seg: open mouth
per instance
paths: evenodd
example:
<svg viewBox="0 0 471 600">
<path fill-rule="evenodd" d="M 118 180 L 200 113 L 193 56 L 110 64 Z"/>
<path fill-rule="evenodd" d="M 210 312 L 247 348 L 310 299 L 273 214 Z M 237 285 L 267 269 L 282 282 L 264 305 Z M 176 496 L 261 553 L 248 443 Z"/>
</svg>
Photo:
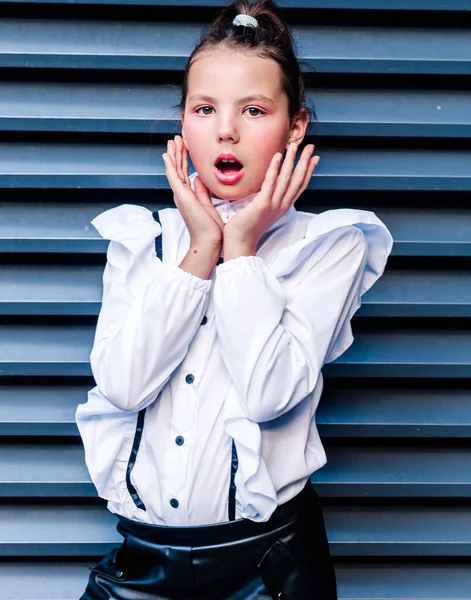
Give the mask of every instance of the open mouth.
<svg viewBox="0 0 471 600">
<path fill-rule="evenodd" d="M 236 173 L 242 170 L 243 166 L 240 162 L 234 159 L 220 159 L 216 164 L 216 168 L 222 173 L 227 175 Z"/>
<path fill-rule="evenodd" d="M 231 185 L 237 183 L 242 178 L 244 170 L 244 166 L 236 157 L 231 154 L 222 154 L 217 159 L 214 165 L 214 171 L 216 177 L 220 183 Z"/>
</svg>

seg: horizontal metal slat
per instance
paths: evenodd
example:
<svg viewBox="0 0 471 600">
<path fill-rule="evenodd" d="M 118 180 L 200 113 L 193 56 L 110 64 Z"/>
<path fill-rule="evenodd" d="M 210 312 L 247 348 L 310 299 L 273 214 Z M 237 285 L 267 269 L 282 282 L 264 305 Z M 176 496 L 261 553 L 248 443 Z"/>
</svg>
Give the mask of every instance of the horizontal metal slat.
<svg viewBox="0 0 471 600">
<path fill-rule="evenodd" d="M 421 506 L 395 507 L 327 506 L 324 510 L 326 525 L 333 556 L 344 556 L 468 556 L 471 550 L 471 510 L 467 507 L 435 507 Z"/>
<path fill-rule="evenodd" d="M 0 588 L 0 600 L 75 600 L 83 594 L 90 574 L 89 567 L 99 561 L 91 559 L 79 561 L 70 559 L 70 562 L 46 561 L 33 560 L 0 562 L 0 580 L 3 584 Z"/>
<path fill-rule="evenodd" d="M 116 69 L 139 69 L 182 70 L 204 24 L 173 22 L 169 23 L 119 22 L 3 19 L 0 23 L 0 67 Z M 469 43 L 469 33 L 466 29 L 329 27 L 297 26 L 292 29 L 299 42 L 300 54 L 306 64 L 320 72 L 469 74 L 471 70 L 471 49 Z"/>
<path fill-rule="evenodd" d="M 438 600 L 447 598 L 454 599 L 465 598 L 471 588 L 471 573 L 468 565 L 448 564 L 387 564 L 368 564 L 362 563 L 350 564 L 342 562 L 336 565 L 336 573 L 338 584 L 339 600 L 401 600 L 433 599 Z"/>
<path fill-rule="evenodd" d="M 62 144 L 12 144 L 2 143 L 0 147 L 0 186 L 7 188 L 83 188 L 115 189 L 119 188 L 142 189 L 169 189 L 162 158 L 165 147 L 146 145 Z M 398 150 L 328 149 L 317 148 L 322 159 L 308 188 L 319 190 L 431 190 L 462 191 L 471 189 L 471 151 Z"/>
<path fill-rule="evenodd" d="M 72 266 L 68 265 L 54 266 L 42 265 L 40 271 L 36 265 L 24 266 L 0 266 L 0 314 L 59 315 L 98 315 L 101 306 L 103 266 Z"/>
<path fill-rule="evenodd" d="M 450 209 L 444 208 L 428 210 L 413 208 L 386 208 L 378 207 L 376 213 L 387 225 L 395 241 L 392 253 L 397 256 L 471 256 L 471 212 L 468 208 L 462 209 Z"/>
<path fill-rule="evenodd" d="M 0 511 L 0 522 L 2 533 L 0 544 L 0 556 L 6 557 L 17 556 L 27 557 L 58 556 L 100 556 L 108 552 L 118 544 L 122 538 L 116 531 L 117 518 L 103 506 L 33 506 L 19 504 L 19 506 L 1 506 Z"/>
<path fill-rule="evenodd" d="M 426 437 L 441 438 L 471 437 L 471 413 L 470 392 L 466 390 L 406 389 L 355 389 L 351 387 L 330 389 L 327 385 L 316 413 L 316 419 L 320 433 L 324 438 L 333 437 L 395 437 L 418 438 Z"/>
<path fill-rule="evenodd" d="M 89 362 L 89 356 L 93 341 L 94 331 L 93 326 L 43 326 L 0 326 L 0 376 L 38 375 L 43 376 L 51 375 L 66 376 L 91 376 L 91 370 Z"/>
<path fill-rule="evenodd" d="M 425 389 L 421 390 L 371 389 L 331 389 L 327 386 L 316 414 L 319 430 L 323 438 L 360 438 L 364 437 L 411 438 L 471 438 L 471 407 L 468 390 L 445 390 Z M 0 386 L 0 435 L 9 436 L 79 436 L 75 421 L 75 414 L 78 404 L 86 402 L 89 386 Z"/>
<path fill-rule="evenodd" d="M 464 91 L 425 90 L 395 90 L 317 89 L 311 91 L 309 97 L 315 108 L 318 121 L 311 129 L 315 135 L 338 136 L 423 137 L 468 137 L 471 129 L 471 93 Z"/>
<path fill-rule="evenodd" d="M 416 600 L 420 598 L 432 598 L 439 600 L 465 598 L 471 584 L 468 565 L 450 564 L 411 565 L 403 564 L 351 564 L 339 563 L 336 567 L 339 600 L 382 600 L 386 597 L 390 600 Z M 42 600 L 46 597 L 50 600 L 76 600 L 84 591 L 89 574 L 88 568 L 94 562 L 90 560 L 81 562 L 75 561 L 61 565 L 28 561 L 26 562 L 0 564 L 0 579 L 4 584 L 0 592 L 0 600 Z"/>
<path fill-rule="evenodd" d="M 0 202 L 0 252 L 55 253 L 65 252 L 74 253 L 105 253 L 109 242 L 101 238 L 91 223 L 95 216 L 112 207 L 108 204 L 76 203 L 23 203 L 14 201 L 8 203 Z"/>
<path fill-rule="evenodd" d="M 282 7 L 294 8 L 366 10 L 371 9 L 380 10 L 433 11 L 470 11 L 471 7 L 469 0 L 284 0 Z M 220 7 L 220 0 L 73 0 L 73 4 L 120 5 L 140 5 L 182 7 L 193 6 L 210 7 L 214 6 Z M 57 4 L 66 3 L 66 0 L 3 0 L 7 3 L 52 3 Z"/>
<path fill-rule="evenodd" d="M 361 307 L 357 314 L 360 316 L 395 317 L 471 317 L 471 274 L 466 271 L 423 271 L 415 270 L 389 270 L 364 297 Z"/>
<path fill-rule="evenodd" d="M 467 556 L 471 548 L 471 510 L 467 507 L 388 507 L 374 506 L 364 507 L 352 506 L 327 507 L 323 509 L 333 556 Z M 0 509 L 0 522 L 4 523 L 0 551 L 5 556 L 82 556 L 105 553 L 120 540 L 114 529 L 114 520 L 102 506 L 96 513 L 79 506 L 30 507 L 19 504 L 14 507 L 4 505 Z"/>
<path fill-rule="evenodd" d="M 126 84 L 88 84 L 25 82 L 0 82 L 0 130 L 29 131 L 155 133 L 173 134 L 181 130 L 179 114 L 175 108 L 180 100 L 178 91 L 169 86 Z M 471 93 L 467 91 L 419 90 L 369 90 L 317 89 L 308 91 L 309 103 L 315 106 L 318 121 L 311 130 L 315 135 L 336 136 L 394 136 L 470 137 L 471 133 Z"/>
<path fill-rule="evenodd" d="M 0 436 L 77 436 L 78 432 L 75 422 L 75 414 L 78 404 L 86 402 L 88 389 L 92 386 L 0 386 Z"/>
<path fill-rule="evenodd" d="M 90 222 L 98 214 L 111 207 L 111 204 L 85 203 L 52 203 L 0 202 L 0 252 L 61 253 L 104 253 L 109 243 L 101 238 Z M 411 208 L 394 209 L 378 208 L 376 212 L 390 229 L 395 241 L 392 255 L 409 256 L 471 256 L 471 212 L 468 208 L 458 209 L 431 209 L 427 211 Z M 164 207 L 157 202 L 149 207 L 152 211 Z M 137 194 L 135 201 L 139 205 L 139 198 Z"/>
<path fill-rule="evenodd" d="M 373 333 L 361 333 L 357 335 L 355 343 L 334 363 L 324 367 L 324 375 L 340 377 L 386 377 L 471 378 L 471 333 L 467 331 L 383 331 L 379 329 Z M 5 325 L 0 327 L 0 376 L 34 375 L 88 376 L 92 373 L 88 362 L 94 334 L 94 326 L 35 326 Z"/>
<path fill-rule="evenodd" d="M 347 389 L 326 390 L 316 414 L 319 431 L 324 438 L 335 437 L 396 437 L 417 438 L 427 437 L 442 438 L 471 437 L 471 409 L 468 390 L 449 390 L 445 391 L 430 389 L 422 390 Z M 89 386 L 0 386 L 0 435 L 11 436 L 78 436 L 74 418 L 77 405 L 86 401 Z"/>
<path fill-rule="evenodd" d="M 327 444 L 328 465 L 313 475 L 312 480 L 320 495 L 325 498 L 350 497 L 384 498 L 397 497 L 417 498 L 422 497 L 468 497 L 471 489 L 471 477 L 469 468 L 471 450 L 432 446 L 416 447 L 389 447 L 385 446 L 363 447 L 338 447 Z M 85 465 L 82 445 L 4 443 L 1 448 L 0 467 L 0 497 L 95 497 L 96 493 Z"/>
<path fill-rule="evenodd" d="M 388 330 L 382 331 L 378 328 L 374 333 L 360 333 L 355 338 L 355 343 L 336 361 L 324 368 L 324 375 L 339 377 L 378 377 L 467 378 L 471 377 L 471 334 L 466 331 L 442 331 L 426 330 L 422 331 Z"/>
<path fill-rule="evenodd" d="M 461 449 L 441 447 L 437 448 L 437 444 L 417 447 L 388 447 L 376 446 L 368 447 L 342 446 L 337 447 L 329 443 L 326 448 L 328 459 L 327 465 L 312 476 L 312 481 L 322 497 L 365 497 L 369 498 L 420 497 L 468 497 L 471 489 L 471 475 L 469 471 L 471 449 Z"/>
<path fill-rule="evenodd" d="M 96 497 L 96 491 L 90 479 L 85 463 L 84 451 L 82 445 L 58 444 L 48 446 L 41 444 L 9 444 L 3 443 L 1 447 L 0 464 L 0 498 L 17 497 Z"/>
<path fill-rule="evenodd" d="M 101 306 L 103 267 L 97 266 L 43 265 L 39 271 L 36 265 L 29 266 L 24 264 L 15 266 L 6 265 L 0 266 L 0 314 L 31 315 L 98 315 Z M 365 295 L 362 306 L 358 312 L 358 316 L 405 317 L 471 317 L 471 274 L 465 271 L 443 271 L 395 270 L 388 271 L 372 290 Z"/>
<path fill-rule="evenodd" d="M 181 131 L 179 111 L 173 107 L 179 103 L 179 92 L 171 86 L 128 84 L 111 84 L 20 82 L 0 82 L 0 130 L 53 131 L 77 132 L 176 133 Z"/>
<path fill-rule="evenodd" d="M 471 573 L 467 564 L 397 564 L 385 563 L 381 564 L 349 563 L 342 562 L 335 566 L 337 579 L 339 600 L 413 600 L 431 598 L 435 600 L 465 599 L 471 587 Z M 54 562 L 27 561 L 0 563 L 0 579 L 3 584 L 0 590 L 0 600 L 76 600 L 84 591 L 89 575 L 88 567 L 94 564 L 92 559 L 86 559 L 81 562 L 76 560 L 59 565 Z"/>
</svg>

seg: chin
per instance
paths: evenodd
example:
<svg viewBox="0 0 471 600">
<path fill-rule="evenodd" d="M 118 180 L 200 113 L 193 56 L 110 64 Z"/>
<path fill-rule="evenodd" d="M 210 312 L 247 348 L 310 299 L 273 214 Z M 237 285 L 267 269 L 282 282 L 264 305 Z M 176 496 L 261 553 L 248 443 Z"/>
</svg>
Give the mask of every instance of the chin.
<svg viewBox="0 0 471 600">
<path fill-rule="evenodd" d="M 260 185 L 257 189 L 251 187 L 250 189 L 245 186 L 234 184 L 236 185 L 222 185 L 218 182 L 211 188 L 212 195 L 222 198 L 231 202 L 241 200 L 247 197 L 256 193 L 260 189 Z"/>
<path fill-rule="evenodd" d="M 237 193 L 236 190 L 224 190 L 217 194 L 218 197 L 222 198 L 231 202 L 237 201 L 242 199 L 248 196 L 250 194 L 245 194 Z"/>
</svg>

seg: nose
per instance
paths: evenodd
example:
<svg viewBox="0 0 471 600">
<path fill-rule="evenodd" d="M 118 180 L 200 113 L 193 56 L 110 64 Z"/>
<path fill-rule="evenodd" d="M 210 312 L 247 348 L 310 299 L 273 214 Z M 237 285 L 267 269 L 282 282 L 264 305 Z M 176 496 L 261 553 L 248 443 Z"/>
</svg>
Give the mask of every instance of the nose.
<svg viewBox="0 0 471 600">
<path fill-rule="evenodd" d="M 224 142 L 228 141 L 236 144 L 239 140 L 239 134 L 238 129 L 233 116 L 231 115 L 220 115 L 218 121 L 217 130 L 218 142 Z"/>
</svg>

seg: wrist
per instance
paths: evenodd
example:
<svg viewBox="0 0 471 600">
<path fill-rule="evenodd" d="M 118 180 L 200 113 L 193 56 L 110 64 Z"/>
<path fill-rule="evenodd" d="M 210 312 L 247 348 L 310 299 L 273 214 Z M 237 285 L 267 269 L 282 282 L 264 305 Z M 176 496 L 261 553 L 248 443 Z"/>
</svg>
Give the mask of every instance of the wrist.
<svg viewBox="0 0 471 600">
<path fill-rule="evenodd" d="M 225 262 L 229 260 L 243 256 L 256 256 L 256 244 L 252 240 L 232 238 L 224 238 L 223 251 L 224 260 Z"/>
<path fill-rule="evenodd" d="M 199 238 L 190 236 L 190 250 L 197 250 L 198 252 L 202 252 L 206 255 L 215 254 L 220 254 L 222 246 L 223 241 L 222 234 L 221 237 L 217 239 L 215 238 Z"/>
<path fill-rule="evenodd" d="M 213 269 L 219 259 L 221 252 L 221 245 L 200 245 L 192 244 L 179 266 L 180 269 L 202 279 L 209 280 Z"/>
<path fill-rule="evenodd" d="M 217 262 L 221 254 L 222 246 L 222 242 L 205 242 L 201 243 L 190 240 L 190 246 L 187 254 L 195 256 L 205 260 Z"/>
</svg>

